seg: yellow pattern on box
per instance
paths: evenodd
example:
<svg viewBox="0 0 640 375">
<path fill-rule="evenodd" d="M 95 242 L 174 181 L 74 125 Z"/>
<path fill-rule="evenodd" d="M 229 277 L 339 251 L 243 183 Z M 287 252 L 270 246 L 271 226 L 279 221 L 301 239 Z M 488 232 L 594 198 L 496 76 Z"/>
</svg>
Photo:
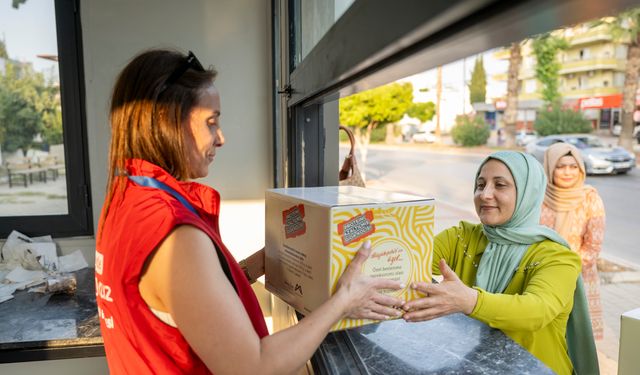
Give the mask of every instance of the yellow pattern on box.
<svg viewBox="0 0 640 375">
<path fill-rule="evenodd" d="M 365 238 L 371 241 L 372 251 L 370 258 L 365 264 L 363 272 L 374 277 L 383 277 L 399 281 L 406 285 L 405 289 L 388 293 L 406 300 L 414 299 L 418 297 L 417 293 L 409 288 L 410 282 L 414 280 L 431 281 L 431 268 L 434 220 L 434 206 L 401 206 L 389 208 L 372 208 L 374 232 Z M 334 211 L 332 219 L 331 263 L 330 271 L 331 293 L 335 292 L 337 282 L 351 260 L 365 239 L 347 245 L 343 245 L 342 237 L 338 232 L 337 228 L 339 224 L 359 215 L 363 215 L 367 209 L 357 208 L 341 208 Z M 333 330 L 355 327 L 374 322 L 370 320 L 345 319 L 334 325 Z M 401 251 L 395 253 L 396 248 Z"/>
</svg>

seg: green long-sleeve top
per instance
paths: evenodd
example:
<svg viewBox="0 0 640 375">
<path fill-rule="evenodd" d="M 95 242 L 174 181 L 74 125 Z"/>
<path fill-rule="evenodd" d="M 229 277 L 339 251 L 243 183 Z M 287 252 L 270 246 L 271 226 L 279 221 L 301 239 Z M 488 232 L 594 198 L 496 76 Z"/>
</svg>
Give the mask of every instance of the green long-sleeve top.
<svg viewBox="0 0 640 375">
<path fill-rule="evenodd" d="M 504 332 L 508 336 L 518 343 L 558 374 L 572 374 L 572 365 L 567 350 L 565 335 L 567 321 L 572 308 L 574 291 L 581 268 L 579 255 L 565 247 L 548 240 L 530 245 L 523 257 L 512 279 L 503 293 L 490 293 L 477 287 L 473 287 L 479 292 L 476 305 L 470 316 Z M 488 241 L 483 233 L 481 224 L 473 224 L 461 221 L 459 226 L 450 228 L 435 236 L 434 247 L 433 274 L 440 274 L 439 261 L 442 257 L 466 285 L 473 286 L 476 278 L 477 268 Z"/>
</svg>

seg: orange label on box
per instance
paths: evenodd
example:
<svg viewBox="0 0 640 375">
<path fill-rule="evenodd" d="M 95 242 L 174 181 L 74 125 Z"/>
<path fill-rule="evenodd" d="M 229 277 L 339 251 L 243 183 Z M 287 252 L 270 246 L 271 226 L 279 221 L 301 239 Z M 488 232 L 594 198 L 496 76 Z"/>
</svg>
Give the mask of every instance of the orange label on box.
<svg viewBox="0 0 640 375">
<path fill-rule="evenodd" d="M 288 209 L 282 212 L 284 229 L 286 238 L 293 238 L 306 233 L 306 224 L 303 219 L 305 218 L 304 206 L 303 204 L 299 204 Z"/>
<path fill-rule="evenodd" d="M 348 220 L 338 224 L 338 233 L 341 237 L 344 246 L 357 241 L 375 232 L 375 225 L 372 223 L 374 218 L 373 215 L 373 211 L 367 211 L 364 213 L 356 216 Z"/>
</svg>

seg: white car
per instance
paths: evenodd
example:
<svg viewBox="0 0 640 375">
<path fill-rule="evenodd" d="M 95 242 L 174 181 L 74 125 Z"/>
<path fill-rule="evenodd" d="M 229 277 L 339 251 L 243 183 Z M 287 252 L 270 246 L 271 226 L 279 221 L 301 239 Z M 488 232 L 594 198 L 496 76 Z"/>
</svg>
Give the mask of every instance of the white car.
<svg viewBox="0 0 640 375">
<path fill-rule="evenodd" d="M 414 133 L 412 137 L 412 141 L 415 143 L 433 143 L 437 140 L 435 136 L 434 131 L 419 131 L 415 133 Z"/>
<path fill-rule="evenodd" d="M 560 135 L 550 135 L 530 143 L 526 147 L 526 151 L 534 156 L 539 161 L 543 163 L 545 150 L 554 143 L 565 142 L 574 146 L 579 150 L 584 161 L 586 172 L 588 175 L 599 174 L 622 174 L 626 173 L 635 167 L 636 163 L 635 155 L 620 147 L 613 147 L 605 145 L 598 137 L 587 134 L 562 134 Z"/>
</svg>

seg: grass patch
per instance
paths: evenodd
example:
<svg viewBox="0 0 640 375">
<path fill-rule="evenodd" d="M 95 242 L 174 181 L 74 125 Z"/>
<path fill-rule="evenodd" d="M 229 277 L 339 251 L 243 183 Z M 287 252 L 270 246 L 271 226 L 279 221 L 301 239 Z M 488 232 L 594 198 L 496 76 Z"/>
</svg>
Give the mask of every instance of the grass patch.
<svg viewBox="0 0 640 375">
<path fill-rule="evenodd" d="M 26 191 L 22 191 L 24 192 L 18 192 L 14 193 L 15 195 L 24 196 L 45 196 L 46 194 L 42 192 Z"/>
<path fill-rule="evenodd" d="M 37 203 L 34 201 L 29 201 L 19 200 L 15 197 L 10 197 L 6 199 L 0 199 L 0 204 L 30 204 Z"/>
<path fill-rule="evenodd" d="M 48 199 L 65 199 L 65 201 L 67 197 L 66 195 L 50 194 L 45 197 Z"/>
</svg>

